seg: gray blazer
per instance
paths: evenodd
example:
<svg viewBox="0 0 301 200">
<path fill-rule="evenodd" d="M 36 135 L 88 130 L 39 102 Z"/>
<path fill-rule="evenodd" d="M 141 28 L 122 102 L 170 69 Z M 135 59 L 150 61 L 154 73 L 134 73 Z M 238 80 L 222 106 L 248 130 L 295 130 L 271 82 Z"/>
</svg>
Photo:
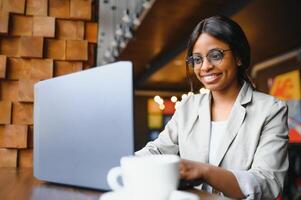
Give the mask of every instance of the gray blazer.
<svg viewBox="0 0 301 200">
<path fill-rule="evenodd" d="M 224 134 L 223 143 L 219 148 L 213 164 L 238 173 L 246 173 L 252 177 L 256 184 L 251 183 L 251 179 L 241 177 L 238 181 L 243 193 L 247 187 L 258 187 L 250 190 L 257 194 L 251 194 L 250 199 L 275 199 L 282 190 L 286 173 L 289 165 L 287 152 L 288 136 L 287 116 L 288 110 L 286 104 L 282 101 L 278 100 L 273 97 L 253 90 L 248 83 L 244 83 L 235 102 L 229 117 L 226 133 Z M 181 158 L 201 162 L 208 163 L 209 155 L 210 134 L 211 130 L 210 124 L 211 120 L 210 111 L 211 93 L 206 94 L 199 94 L 190 96 L 183 100 L 170 121 L 169 122 L 156 140 L 147 144 L 144 148 L 136 153 L 136 155 L 155 154 L 180 154 Z"/>
</svg>

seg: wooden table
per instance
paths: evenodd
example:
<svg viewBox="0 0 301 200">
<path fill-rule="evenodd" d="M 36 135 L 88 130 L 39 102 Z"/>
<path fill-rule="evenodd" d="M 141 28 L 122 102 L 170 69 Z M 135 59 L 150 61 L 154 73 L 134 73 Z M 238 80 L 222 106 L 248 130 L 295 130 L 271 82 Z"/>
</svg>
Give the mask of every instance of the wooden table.
<svg viewBox="0 0 301 200">
<path fill-rule="evenodd" d="M 57 184 L 49 183 L 37 180 L 33 175 L 32 168 L 22 168 L 18 169 L 12 168 L 0 168 L 0 199 L 3 200 L 98 200 L 102 193 L 102 192 L 95 190 L 81 188 Z M 197 191 L 195 190 L 191 192 L 198 194 L 202 200 L 212 200 L 227 199 L 217 195 L 207 193 L 202 191 Z"/>
</svg>

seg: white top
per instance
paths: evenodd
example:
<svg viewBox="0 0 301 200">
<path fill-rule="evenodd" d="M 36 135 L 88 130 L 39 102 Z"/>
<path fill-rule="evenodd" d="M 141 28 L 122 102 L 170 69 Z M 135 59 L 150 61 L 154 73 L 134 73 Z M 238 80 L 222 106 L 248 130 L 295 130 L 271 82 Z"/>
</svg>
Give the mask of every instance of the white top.
<svg viewBox="0 0 301 200">
<path fill-rule="evenodd" d="M 212 164 L 214 163 L 214 160 L 217 155 L 217 151 L 220 145 L 222 145 L 222 139 L 226 131 L 227 125 L 228 125 L 228 121 L 211 121 L 210 143 L 209 150 L 209 163 Z M 241 171 L 231 170 L 234 175 L 235 176 L 242 191 L 247 197 L 247 199 L 253 199 L 255 198 L 254 191 L 260 191 L 260 186 L 259 184 L 253 176 L 246 172 Z M 206 184 L 203 188 L 203 190 L 213 193 L 213 188 L 209 185 Z M 249 184 L 250 185 L 245 186 L 243 185 L 247 180 Z M 253 195 L 248 195 L 248 194 L 252 194 Z"/>
<path fill-rule="evenodd" d="M 213 165 L 214 165 L 214 159 L 216 158 L 217 154 L 218 147 L 221 145 L 223 136 L 224 136 L 227 127 L 228 121 L 211 121 L 210 139 L 209 154 L 209 163 Z M 205 184 L 202 189 L 208 192 L 213 192 L 213 188 L 209 185 Z"/>
<path fill-rule="evenodd" d="M 218 147 L 219 147 L 222 141 L 222 138 L 226 130 L 227 125 L 228 121 L 211 121 L 211 134 L 210 138 L 209 155 L 209 163 L 211 164 L 215 163 L 213 161 L 217 154 Z"/>
</svg>

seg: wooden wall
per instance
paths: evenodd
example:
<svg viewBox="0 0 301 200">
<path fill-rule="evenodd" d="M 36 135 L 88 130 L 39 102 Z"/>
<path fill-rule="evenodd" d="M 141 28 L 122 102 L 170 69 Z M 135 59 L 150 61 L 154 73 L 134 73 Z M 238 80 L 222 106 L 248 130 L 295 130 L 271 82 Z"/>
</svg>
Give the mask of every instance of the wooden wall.
<svg viewBox="0 0 301 200">
<path fill-rule="evenodd" d="M 91 0 L 0 0 L 0 167 L 32 167 L 33 131 L 33 85 L 39 81 L 89 68 L 95 66 L 95 61 L 98 25 L 97 22 L 97 6 L 95 2 Z"/>
</svg>

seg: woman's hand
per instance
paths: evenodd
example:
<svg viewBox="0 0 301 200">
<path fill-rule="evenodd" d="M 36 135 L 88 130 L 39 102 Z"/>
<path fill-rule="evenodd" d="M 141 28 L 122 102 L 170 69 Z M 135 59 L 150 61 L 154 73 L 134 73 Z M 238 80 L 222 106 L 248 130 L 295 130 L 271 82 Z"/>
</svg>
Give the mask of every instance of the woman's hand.
<svg viewBox="0 0 301 200">
<path fill-rule="evenodd" d="M 203 179 L 207 171 L 208 171 L 209 165 L 207 164 L 202 163 L 193 161 L 185 160 L 181 160 L 180 162 L 179 169 L 181 178 L 186 180 Z"/>
<path fill-rule="evenodd" d="M 195 180 L 200 179 L 210 185 L 216 190 L 221 192 L 225 195 L 230 197 L 235 198 L 241 199 L 245 197 L 240 188 L 236 179 L 236 178 L 232 172 L 225 169 L 208 164 L 204 163 L 186 160 L 181 160 L 180 162 L 179 169 L 181 178 L 189 181 L 191 180 Z"/>
</svg>

